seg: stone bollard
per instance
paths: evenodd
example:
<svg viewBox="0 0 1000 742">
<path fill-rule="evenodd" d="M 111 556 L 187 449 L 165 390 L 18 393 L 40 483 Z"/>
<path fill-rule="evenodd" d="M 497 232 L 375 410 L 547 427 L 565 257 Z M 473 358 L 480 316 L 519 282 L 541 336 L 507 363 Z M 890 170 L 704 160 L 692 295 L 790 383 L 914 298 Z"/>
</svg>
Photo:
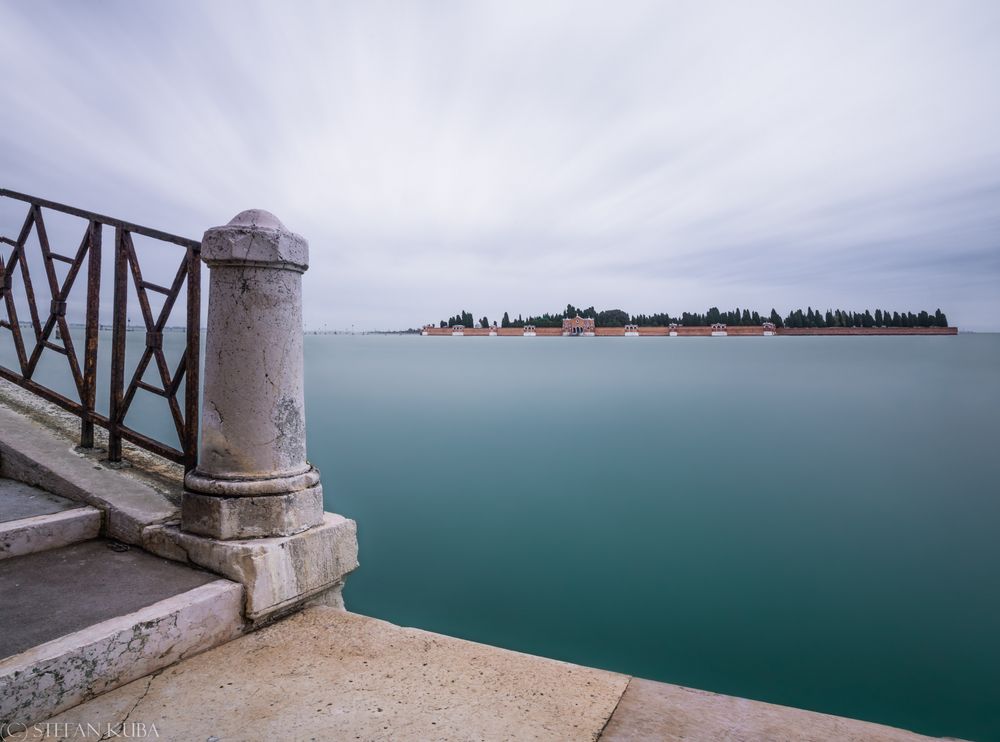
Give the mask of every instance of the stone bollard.
<svg viewBox="0 0 1000 742">
<path fill-rule="evenodd" d="M 324 522 L 320 473 L 307 462 L 303 386 L 303 343 L 301 279 L 308 266 L 308 244 L 304 238 L 287 230 L 275 216 L 263 210 L 245 210 L 226 225 L 207 230 L 202 243 L 202 257 L 210 270 L 209 298 L 199 457 L 198 467 L 186 476 L 181 511 L 181 530 L 223 540 L 294 535 Z"/>
</svg>

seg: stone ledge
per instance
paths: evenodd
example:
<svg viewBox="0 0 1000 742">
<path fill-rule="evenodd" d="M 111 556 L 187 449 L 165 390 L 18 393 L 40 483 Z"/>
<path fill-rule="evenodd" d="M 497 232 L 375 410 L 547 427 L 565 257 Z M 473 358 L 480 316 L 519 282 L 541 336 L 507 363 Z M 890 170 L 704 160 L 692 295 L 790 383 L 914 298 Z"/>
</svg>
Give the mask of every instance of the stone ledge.
<svg viewBox="0 0 1000 742">
<path fill-rule="evenodd" d="M 179 503 L 183 485 L 184 470 L 183 466 L 137 446 L 128 441 L 122 441 L 123 466 L 107 465 L 108 432 L 96 424 L 94 431 L 94 449 L 79 448 L 80 432 L 80 418 L 31 392 L 5 379 L 0 379 L 0 407 L 5 407 L 23 420 L 55 437 L 71 448 L 80 457 L 85 458 L 93 464 L 108 468 L 121 477 L 146 485 L 175 503 Z"/>
<path fill-rule="evenodd" d="M 56 548 L 80 541 L 96 538 L 101 530 L 102 516 L 100 511 L 87 505 L 55 513 L 41 515 L 0 523 L 0 560 Z"/>
<path fill-rule="evenodd" d="M 179 517 L 179 508 L 167 496 L 140 482 L 109 469 L 75 452 L 70 443 L 33 421 L 1 405 L 0 407 L 0 474 L 41 488 L 59 496 L 94 506 L 106 513 L 105 531 L 108 536 L 130 544 L 141 544 L 143 529 L 152 524 L 175 520 Z"/>
<path fill-rule="evenodd" d="M 245 589 L 245 615 L 248 620 L 259 623 L 293 610 L 306 601 L 327 592 L 338 593 L 346 575 L 358 566 L 356 527 L 355 522 L 333 513 L 324 513 L 323 524 L 294 535 L 281 537 L 221 541 L 184 532 L 172 524 L 150 526 L 142 532 L 142 546 L 150 552 L 169 559 L 189 562 L 243 584 Z M 338 597 L 332 594 L 324 599 L 336 603 Z"/>
<path fill-rule="evenodd" d="M 0 661 L 0 722 L 27 725 L 154 672 L 173 663 L 236 638 L 243 630 L 240 609 L 241 587 L 227 580 L 216 580 L 124 615 L 113 618 L 40 645 Z"/>
</svg>

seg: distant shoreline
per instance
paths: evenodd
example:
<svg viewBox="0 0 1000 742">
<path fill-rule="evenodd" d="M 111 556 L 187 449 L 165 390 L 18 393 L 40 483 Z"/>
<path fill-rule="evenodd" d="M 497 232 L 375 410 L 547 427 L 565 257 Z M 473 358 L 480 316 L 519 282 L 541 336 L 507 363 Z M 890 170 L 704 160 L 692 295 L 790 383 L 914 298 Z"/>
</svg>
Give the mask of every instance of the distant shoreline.
<svg viewBox="0 0 1000 742">
<path fill-rule="evenodd" d="M 761 337 L 768 333 L 777 336 L 868 336 L 907 335 L 958 335 L 958 327 L 876 327 L 778 328 L 767 330 L 760 326 L 730 326 L 720 329 L 714 329 L 709 326 L 682 326 L 674 328 L 663 326 L 641 326 L 630 330 L 627 336 L 646 337 L 657 337 L 752 336 Z M 520 327 L 492 328 L 463 328 L 459 331 L 455 328 L 426 327 L 420 333 L 425 336 L 533 336 L 570 337 L 560 327 L 537 327 L 527 333 Z M 604 337 L 626 337 L 626 327 L 596 327 L 593 333 L 585 336 Z"/>
</svg>

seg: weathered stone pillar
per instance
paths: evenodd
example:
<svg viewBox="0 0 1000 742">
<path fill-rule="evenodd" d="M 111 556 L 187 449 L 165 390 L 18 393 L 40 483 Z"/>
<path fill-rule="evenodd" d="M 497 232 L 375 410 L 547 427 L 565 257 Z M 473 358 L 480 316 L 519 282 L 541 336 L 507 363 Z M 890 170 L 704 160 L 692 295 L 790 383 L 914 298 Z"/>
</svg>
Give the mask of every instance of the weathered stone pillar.
<svg viewBox="0 0 1000 742">
<path fill-rule="evenodd" d="M 287 230 L 275 216 L 263 210 L 247 210 L 236 216 L 227 225 L 207 230 L 203 238 L 202 257 L 210 269 L 210 278 L 199 462 L 197 468 L 186 476 L 181 512 L 181 530 L 223 540 L 291 535 L 324 522 L 320 473 L 307 462 L 303 386 L 303 343 L 301 279 L 308 266 L 308 244 L 304 238 Z"/>
</svg>

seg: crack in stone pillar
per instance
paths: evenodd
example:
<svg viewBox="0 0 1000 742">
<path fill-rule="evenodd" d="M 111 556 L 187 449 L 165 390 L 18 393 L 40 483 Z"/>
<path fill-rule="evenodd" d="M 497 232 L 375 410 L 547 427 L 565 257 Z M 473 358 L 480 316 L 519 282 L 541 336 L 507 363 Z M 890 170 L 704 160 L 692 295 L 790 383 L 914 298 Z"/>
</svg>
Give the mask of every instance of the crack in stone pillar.
<svg viewBox="0 0 1000 742">
<path fill-rule="evenodd" d="M 308 242 L 287 229 L 274 215 L 262 210 L 247 210 L 234 217 L 227 225 L 207 230 L 202 240 L 202 258 L 210 269 L 210 275 L 199 466 L 186 476 L 181 511 L 181 529 L 196 534 L 224 540 L 292 535 L 323 523 L 322 488 L 318 471 L 306 459 L 301 281 L 308 264 Z"/>
</svg>

